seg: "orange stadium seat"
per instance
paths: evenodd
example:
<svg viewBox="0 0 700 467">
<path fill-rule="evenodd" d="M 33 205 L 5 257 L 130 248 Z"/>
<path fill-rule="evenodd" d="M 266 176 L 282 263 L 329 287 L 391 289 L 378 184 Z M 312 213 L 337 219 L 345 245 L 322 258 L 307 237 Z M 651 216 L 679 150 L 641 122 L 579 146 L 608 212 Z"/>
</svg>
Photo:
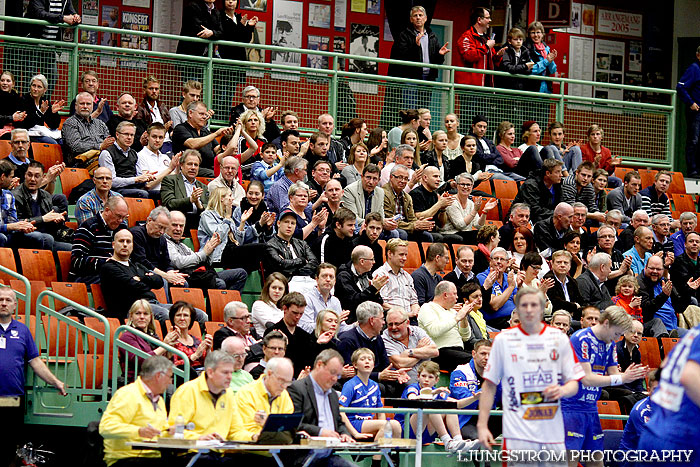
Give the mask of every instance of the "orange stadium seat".
<svg viewBox="0 0 700 467">
<path fill-rule="evenodd" d="M 155 207 L 154 201 L 150 199 L 132 198 L 124 197 L 128 207 L 129 212 L 128 225 L 130 227 L 137 225 L 137 222 L 145 221 L 150 213 Z"/>
<path fill-rule="evenodd" d="M 614 401 L 600 401 L 600 399 L 597 403 L 598 409 L 598 414 L 621 415 L 620 408 L 618 402 Z M 623 420 L 618 420 L 600 419 L 602 430 L 607 430 L 611 429 L 616 430 L 623 430 Z"/>
<path fill-rule="evenodd" d="M 170 292 L 173 304 L 178 301 L 185 301 L 204 311 L 206 310 L 206 305 L 202 289 L 196 288 L 190 288 L 170 287 Z"/>
<path fill-rule="evenodd" d="M 71 251 L 56 251 L 60 268 L 61 280 L 65 282 L 68 281 L 68 276 L 70 271 L 71 257 Z"/>
<path fill-rule="evenodd" d="M 89 299 L 86 284 L 82 283 L 66 282 L 52 282 L 51 287 L 54 292 L 66 298 L 86 307 L 89 307 Z M 55 299 L 55 309 L 59 310 L 69 305 L 62 301 Z"/>
<path fill-rule="evenodd" d="M 196 253 L 200 250 L 200 246 L 198 237 L 197 232 L 199 232 L 195 229 L 191 229 L 190 231 L 191 239 L 193 243 L 193 249 Z"/>
<path fill-rule="evenodd" d="M 518 187 L 516 182 L 511 180 L 492 180 L 495 190 L 495 194 L 496 198 L 503 199 L 508 199 L 513 200 L 518 192 Z"/>
<path fill-rule="evenodd" d="M 211 335 L 213 336 L 216 331 L 225 326 L 225 322 L 215 321 L 209 321 L 205 323 L 205 326 L 206 334 Z"/>
<path fill-rule="evenodd" d="M 661 341 L 664 354 L 664 357 L 668 357 L 670 353 L 675 346 L 680 340 L 679 338 L 672 338 L 668 337 L 670 338 L 661 338 Z"/>
<path fill-rule="evenodd" d="M 61 146 L 58 144 L 49 144 L 35 142 L 31 144 L 34 160 L 42 163 L 46 169 L 52 166 L 63 162 L 63 156 Z"/>
<path fill-rule="evenodd" d="M 88 344 L 87 351 L 93 353 L 101 354 L 104 353 L 104 342 L 106 341 L 96 339 L 94 336 L 88 334 Z M 104 335 L 105 333 L 105 328 L 104 324 L 100 319 L 93 317 L 86 317 L 84 320 L 85 325 L 94 330 Z M 110 336 L 114 334 L 114 332 L 121 324 L 117 318 L 107 318 L 110 329 Z M 105 336 L 105 340 L 112 338 Z M 160 327 L 157 323 L 155 327 Z"/>
<path fill-rule="evenodd" d="M 659 368 L 661 363 L 661 358 L 658 339 L 652 337 L 643 337 L 639 344 L 639 348 L 641 355 L 641 363 L 651 368 Z"/>
<path fill-rule="evenodd" d="M 62 191 L 64 195 L 69 196 L 71 192 L 75 187 L 79 185 L 85 180 L 91 178 L 87 169 L 77 168 L 66 168 L 59 176 L 61 183 Z"/>
<path fill-rule="evenodd" d="M 217 322 L 224 322 L 224 313 L 223 311 L 226 304 L 232 301 L 241 301 L 241 296 L 239 291 L 235 290 L 230 290 L 208 289 L 208 296 L 211 313 L 211 320 Z"/>
<path fill-rule="evenodd" d="M 682 172 L 672 172 L 672 180 L 670 185 L 666 193 L 681 194 L 686 194 L 686 189 L 684 177 Z"/>
<path fill-rule="evenodd" d="M 683 212 L 688 211 L 692 212 L 696 212 L 696 208 L 694 196 L 680 193 L 670 193 L 676 211 Z"/>
<path fill-rule="evenodd" d="M 57 270 L 53 254 L 51 251 L 45 250 L 19 249 L 20 262 L 22 270 L 22 274 L 30 280 L 39 281 L 43 281 L 47 283 L 58 281 Z"/>
<path fill-rule="evenodd" d="M 167 297 L 166 296 L 165 289 L 162 287 L 158 289 L 153 289 L 151 290 L 155 295 L 159 303 L 168 303 Z"/>
<path fill-rule="evenodd" d="M 47 287 L 44 281 L 29 281 L 31 292 L 30 303 L 31 313 L 36 316 L 36 304 L 38 296 L 41 292 L 47 289 Z M 13 279 L 9 281 L 11 289 L 24 294 L 26 293 L 25 285 L 24 282 L 18 279 Z M 24 300 L 18 298 L 18 309 L 24 309 Z M 49 307 L 49 300 L 46 295 L 42 301 L 42 305 Z"/>
<path fill-rule="evenodd" d="M 0 265 L 1 265 L 17 273 L 17 268 L 13 251 L 11 248 L 0 248 Z M 8 274 L 0 273 L 0 279 L 7 282 L 14 278 Z"/>
<path fill-rule="evenodd" d="M 640 169 L 639 172 L 641 176 L 642 184 L 642 188 L 645 188 L 653 184 L 655 180 L 654 179 L 658 171 L 651 169 Z"/>
<path fill-rule="evenodd" d="M 0 158 L 4 158 L 8 156 L 12 151 L 12 147 L 9 140 L 0 140 Z"/>
<path fill-rule="evenodd" d="M 106 309 L 106 304 L 101 288 L 100 284 L 91 284 L 91 291 L 94 309 L 102 308 L 103 310 Z"/>
</svg>

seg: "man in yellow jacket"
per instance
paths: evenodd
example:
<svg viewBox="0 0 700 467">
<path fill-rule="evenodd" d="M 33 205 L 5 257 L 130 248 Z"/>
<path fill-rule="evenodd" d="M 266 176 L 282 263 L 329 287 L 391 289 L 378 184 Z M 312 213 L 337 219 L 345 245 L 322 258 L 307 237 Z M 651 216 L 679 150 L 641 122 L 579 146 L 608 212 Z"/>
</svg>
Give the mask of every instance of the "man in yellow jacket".
<svg viewBox="0 0 700 467">
<path fill-rule="evenodd" d="M 286 388 L 292 383 L 294 372 L 291 360 L 284 358 L 273 358 L 268 361 L 264 375 L 257 380 L 239 389 L 235 398 L 235 408 L 233 415 L 232 439 L 243 441 L 256 441 L 269 414 L 289 414 L 294 412 L 294 406 Z"/>
<path fill-rule="evenodd" d="M 104 439 L 104 460 L 108 466 L 128 463 L 134 458 L 141 458 L 138 465 L 161 466 L 160 452 L 154 450 L 141 450 L 133 449 L 125 443 L 140 441 L 158 436 L 169 427 L 165 404 L 162 395 L 172 382 L 173 372 L 173 363 L 163 356 L 153 356 L 144 360 L 140 368 L 140 374 L 136 381 L 119 389 L 111 399 L 99 425 L 99 431 Z"/>
</svg>

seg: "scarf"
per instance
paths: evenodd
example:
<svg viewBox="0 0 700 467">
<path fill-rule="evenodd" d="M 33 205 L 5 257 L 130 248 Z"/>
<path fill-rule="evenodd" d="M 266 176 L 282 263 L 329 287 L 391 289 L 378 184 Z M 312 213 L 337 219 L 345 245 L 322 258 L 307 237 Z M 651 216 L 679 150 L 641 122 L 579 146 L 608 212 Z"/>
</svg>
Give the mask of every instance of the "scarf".
<svg viewBox="0 0 700 467">
<path fill-rule="evenodd" d="M 478 249 L 482 252 L 488 261 L 490 262 L 490 252 L 486 247 L 484 244 L 479 243 L 478 245 Z"/>
<path fill-rule="evenodd" d="M 486 323 L 482 313 L 480 310 L 470 311 L 470 317 L 474 320 L 482 334 L 482 338 L 488 338 L 488 333 L 486 327 Z"/>
<path fill-rule="evenodd" d="M 547 59 L 548 53 L 547 55 L 546 46 L 543 42 L 540 43 L 534 43 L 535 49 L 541 54 L 544 59 Z"/>
</svg>

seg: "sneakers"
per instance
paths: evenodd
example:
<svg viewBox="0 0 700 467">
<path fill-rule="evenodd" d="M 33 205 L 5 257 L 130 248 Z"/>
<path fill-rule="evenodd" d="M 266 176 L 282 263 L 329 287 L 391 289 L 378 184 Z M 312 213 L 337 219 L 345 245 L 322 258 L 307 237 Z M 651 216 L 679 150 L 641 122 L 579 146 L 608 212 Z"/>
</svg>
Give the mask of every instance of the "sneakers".
<svg viewBox="0 0 700 467">
<path fill-rule="evenodd" d="M 475 440 L 466 440 L 465 439 L 463 449 L 462 447 L 461 451 L 481 450 L 481 445 L 478 439 L 473 439 Z"/>
<path fill-rule="evenodd" d="M 445 444 L 445 449 L 450 452 L 455 452 L 460 451 L 464 448 L 466 443 L 464 440 L 460 439 L 451 439 L 446 443 Z"/>
</svg>

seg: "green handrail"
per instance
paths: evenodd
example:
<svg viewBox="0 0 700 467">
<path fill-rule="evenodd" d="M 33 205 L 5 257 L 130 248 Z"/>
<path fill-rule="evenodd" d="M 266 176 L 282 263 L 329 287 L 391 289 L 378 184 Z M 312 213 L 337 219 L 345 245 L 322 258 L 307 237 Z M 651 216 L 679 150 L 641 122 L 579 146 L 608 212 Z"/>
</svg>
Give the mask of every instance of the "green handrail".
<svg viewBox="0 0 700 467">
<path fill-rule="evenodd" d="M 22 281 L 25 287 L 25 293 L 15 290 L 15 292 L 25 303 L 25 322 L 28 327 L 31 313 L 31 285 L 29 280 L 24 276 L 20 274 L 15 271 L 11 270 L 4 266 L 0 265 L 0 272 L 1 272 Z M 15 316 L 17 316 L 19 311 L 17 308 L 15 311 Z"/>
<path fill-rule="evenodd" d="M 136 355 L 134 373 L 138 375 L 138 358 L 144 359 L 150 357 L 151 355 L 120 340 L 119 338 L 124 332 L 133 334 L 153 345 L 163 348 L 168 352 L 179 357 L 184 360 L 184 365 L 182 369 L 177 367 L 173 368 L 174 375 L 183 378 L 183 382 L 189 381 L 190 371 L 190 364 L 189 357 L 181 351 L 147 334 L 142 332 L 132 326 L 122 325 L 115 330 L 113 337 L 113 354 L 115 357 L 112 362 L 112 391 L 115 392 L 118 386 L 117 375 L 120 369 L 119 364 L 119 349 Z M 128 358 L 124 365 L 125 370 L 129 369 Z M 125 379 L 127 374 L 124 374 Z"/>
</svg>

